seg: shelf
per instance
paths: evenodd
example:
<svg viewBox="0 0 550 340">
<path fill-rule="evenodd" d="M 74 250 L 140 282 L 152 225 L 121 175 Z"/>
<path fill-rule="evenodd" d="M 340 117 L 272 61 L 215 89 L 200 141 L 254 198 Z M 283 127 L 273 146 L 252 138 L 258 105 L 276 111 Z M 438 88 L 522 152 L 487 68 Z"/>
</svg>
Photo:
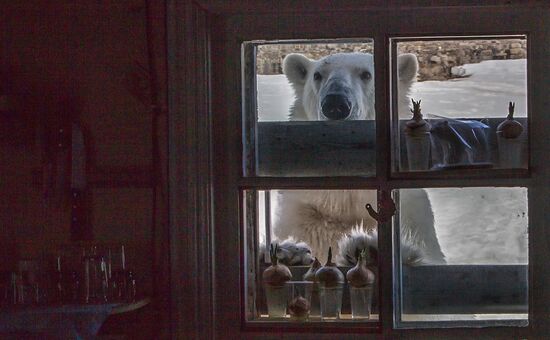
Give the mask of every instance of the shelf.
<svg viewBox="0 0 550 340">
<path fill-rule="evenodd" d="M 109 315 L 119 314 L 134 311 L 147 305 L 152 301 L 148 296 L 132 302 L 114 302 L 102 304 L 79 304 L 35 305 L 16 305 L 4 306 L 0 308 L 0 313 L 26 313 L 30 312 L 47 313 L 63 312 L 67 313 L 72 311 L 77 312 L 85 312 L 93 310 L 106 309 L 106 310 L 110 309 Z"/>
<path fill-rule="evenodd" d="M 102 325 L 109 316 L 119 314 L 135 311 L 145 306 L 151 302 L 151 298 L 143 298 L 134 302 L 126 303 L 86 304 L 64 305 L 8 306 L 0 309 L 0 338 L 2 334 L 13 334 L 26 333 L 64 338 L 72 338 L 77 337 L 90 338 L 94 338 Z"/>
</svg>

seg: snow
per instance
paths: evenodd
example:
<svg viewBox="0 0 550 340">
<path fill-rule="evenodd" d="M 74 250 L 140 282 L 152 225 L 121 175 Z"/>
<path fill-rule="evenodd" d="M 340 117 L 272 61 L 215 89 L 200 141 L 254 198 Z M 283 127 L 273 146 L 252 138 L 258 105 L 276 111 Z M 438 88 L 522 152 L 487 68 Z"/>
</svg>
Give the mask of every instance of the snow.
<svg viewBox="0 0 550 340">
<path fill-rule="evenodd" d="M 508 112 L 508 101 L 516 102 L 515 117 L 526 117 L 527 108 L 526 83 L 526 59 L 520 59 L 516 60 L 497 60 L 485 61 L 478 64 L 468 64 L 463 66 L 466 75 L 471 75 L 466 78 L 458 78 L 446 81 L 428 81 L 416 83 L 411 92 L 413 98 L 422 100 L 422 111 L 426 114 L 433 114 L 453 118 L 459 118 L 474 117 L 478 118 L 505 117 Z"/>
<path fill-rule="evenodd" d="M 260 121 L 287 121 L 289 110 L 295 99 L 293 90 L 287 80 L 285 75 L 257 75 L 257 90 L 258 96 L 257 100 L 258 104 L 258 117 Z"/>
<path fill-rule="evenodd" d="M 436 229 L 441 246 L 449 264 L 524 264 L 528 262 L 527 243 L 527 190 L 523 188 L 442 188 L 440 189 L 427 189 L 434 210 Z M 507 115 L 508 101 L 516 101 L 516 117 L 525 117 L 527 112 L 526 59 L 517 60 L 494 60 L 461 66 L 468 77 L 444 81 L 428 81 L 416 83 L 411 92 L 413 98 L 422 100 L 423 113 L 456 118 L 468 118 L 503 117 Z M 288 110 L 294 101 L 293 91 L 283 75 L 259 76 L 257 80 L 258 86 L 258 111 L 260 121 L 287 121 Z M 276 208 L 276 199 L 272 199 L 272 208 Z"/>
</svg>

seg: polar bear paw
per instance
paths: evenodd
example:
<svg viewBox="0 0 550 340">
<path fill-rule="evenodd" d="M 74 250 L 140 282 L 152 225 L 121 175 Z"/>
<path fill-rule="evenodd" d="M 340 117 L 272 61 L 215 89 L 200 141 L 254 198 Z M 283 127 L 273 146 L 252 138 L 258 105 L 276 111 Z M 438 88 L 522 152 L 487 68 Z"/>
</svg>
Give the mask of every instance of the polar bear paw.
<svg viewBox="0 0 550 340">
<path fill-rule="evenodd" d="M 312 254 L 311 249 L 307 243 L 303 242 L 298 242 L 292 237 L 278 243 L 277 253 L 276 255 L 279 262 L 288 266 L 310 265 L 314 260 Z M 267 251 L 264 243 L 260 247 L 261 258 L 265 258 L 264 255 Z"/>
</svg>

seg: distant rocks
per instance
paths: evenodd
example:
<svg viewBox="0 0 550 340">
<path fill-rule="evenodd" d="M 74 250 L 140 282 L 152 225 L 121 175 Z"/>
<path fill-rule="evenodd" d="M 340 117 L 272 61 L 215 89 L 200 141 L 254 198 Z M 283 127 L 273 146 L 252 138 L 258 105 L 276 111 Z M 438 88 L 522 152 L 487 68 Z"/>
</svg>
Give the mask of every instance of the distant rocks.
<svg viewBox="0 0 550 340">
<path fill-rule="evenodd" d="M 439 41 L 409 42 L 403 42 L 398 45 L 398 53 L 413 53 L 417 55 L 419 62 L 419 81 L 430 80 L 444 80 L 452 78 L 468 76 L 461 65 L 478 63 L 485 60 L 506 59 L 519 59 L 526 58 L 526 41 L 518 39 L 508 39 L 504 40 Z"/>
<path fill-rule="evenodd" d="M 454 66 L 452 67 L 451 68 L 451 76 L 456 78 L 460 77 L 464 77 L 468 76 L 464 67 L 460 66 Z"/>
<path fill-rule="evenodd" d="M 413 53 L 417 55 L 420 67 L 418 81 L 430 80 L 443 80 L 468 76 L 461 65 L 475 63 L 487 60 L 523 59 L 527 57 L 526 41 L 518 39 L 505 39 L 501 40 L 474 40 L 402 42 L 398 43 L 398 53 Z M 313 45 L 307 44 L 263 45 L 258 49 L 257 60 L 257 73 L 262 74 L 282 74 L 281 63 L 285 56 L 290 53 L 302 53 L 313 59 L 317 59 L 327 54 L 351 52 L 363 52 L 372 53 L 373 44 L 317 44 Z"/>
</svg>

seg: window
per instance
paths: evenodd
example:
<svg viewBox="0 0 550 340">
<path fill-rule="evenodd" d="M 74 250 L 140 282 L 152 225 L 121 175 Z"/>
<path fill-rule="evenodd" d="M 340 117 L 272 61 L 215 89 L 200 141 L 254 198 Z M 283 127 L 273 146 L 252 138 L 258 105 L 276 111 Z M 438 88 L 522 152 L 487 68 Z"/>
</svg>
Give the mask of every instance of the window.
<svg viewBox="0 0 550 340">
<path fill-rule="evenodd" d="M 483 168 L 499 169 L 508 168 L 527 168 L 528 159 L 527 78 L 527 40 L 525 36 L 488 37 L 449 37 L 391 38 L 392 56 L 395 60 L 400 55 L 414 54 L 418 61 L 418 82 L 412 87 L 405 87 L 403 78 L 398 76 L 392 79 L 394 94 L 393 101 L 394 171 L 424 171 Z M 403 103 L 404 98 L 417 101 L 418 114 L 413 114 L 412 102 Z M 404 91 L 408 91 L 407 96 L 399 95 Z"/>
<path fill-rule="evenodd" d="M 424 190 L 430 199 L 435 217 L 438 241 L 446 261 L 437 265 L 426 263 L 410 266 L 410 259 L 428 262 L 430 257 L 437 257 L 439 249 L 427 248 L 422 251 L 415 246 L 417 235 L 406 226 L 411 222 L 406 220 L 409 209 L 418 209 L 418 199 L 422 197 L 420 189 L 401 189 L 395 194 L 399 197 L 400 215 L 395 224 L 397 234 L 402 236 L 396 239 L 402 260 L 395 269 L 395 276 L 398 283 L 396 293 L 398 297 L 396 326 L 405 328 L 418 327 L 511 325 L 526 326 L 528 317 L 528 277 L 527 273 L 528 255 L 528 229 L 527 188 L 470 187 L 466 188 L 433 188 Z"/>
<path fill-rule="evenodd" d="M 396 327 L 418 327 L 500 325 L 527 326 L 527 234 L 527 189 L 471 187 L 467 188 L 395 189 L 392 196 L 399 202 L 393 225 L 397 263 L 395 269 Z M 527 40 L 524 35 L 508 37 L 452 37 L 391 39 L 392 100 L 395 173 L 423 171 L 428 180 L 441 174 L 467 170 L 488 173 L 497 168 L 527 168 L 527 119 L 501 113 L 502 108 L 513 110 L 516 102 L 524 117 L 527 113 Z M 243 96 L 247 102 L 243 116 L 245 122 L 244 167 L 248 176 L 296 177 L 377 176 L 373 45 L 373 39 L 338 40 L 270 41 L 243 42 Z M 378 321 L 379 298 L 375 280 L 361 286 L 362 296 L 356 296 L 359 289 L 345 276 L 359 261 L 356 251 L 377 249 L 377 224 L 363 206 L 376 202 L 377 190 L 319 190 L 311 190 L 248 190 L 243 193 L 245 248 L 247 259 L 246 299 L 247 321 L 297 321 L 293 305 L 301 301 L 300 322 L 352 322 L 373 325 Z M 313 273 L 329 268 L 331 263 L 341 273 L 336 295 L 322 294 L 325 284 Z M 289 266 L 290 273 L 284 282 L 269 277 L 282 265 Z M 373 278 L 378 275 L 376 256 L 367 256 L 365 267 Z M 513 138 L 502 137 L 501 124 L 510 124 L 521 129 Z M 358 315 L 356 311 L 360 306 L 369 312 Z M 330 247 L 333 263 L 326 262 Z"/>
<path fill-rule="evenodd" d="M 357 238 L 353 239 L 342 234 L 338 240 L 333 238 L 341 233 L 335 229 L 333 234 L 324 235 L 314 230 L 297 230 L 291 227 L 307 215 L 307 223 L 314 229 L 319 220 L 323 220 L 335 228 L 339 226 L 346 228 L 345 217 L 337 212 L 332 221 L 321 216 L 324 205 L 337 204 L 342 200 L 353 200 L 360 204 L 364 201 L 376 200 L 377 190 L 283 190 L 255 191 L 247 190 L 242 197 L 245 205 L 244 224 L 248 274 L 246 282 L 247 292 L 247 322 L 262 322 L 300 321 L 306 323 L 332 322 L 337 321 L 350 324 L 368 323 L 373 324 L 378 321 L 378 290 L 376 286 L 377 256 L 377 242 L 375 230 L 375 221 L 367 218 L 367 210 L 364 211 L 365 218 L 358 221 L 350 235 Z M 362 265 L 369 270 L 368 276 L 354 281 L 348 274 L 358 261 L 354 241 L 360 241 L 368 244 L 367 253 L 363 254 Z M 276 257 L 277 265 L 285 264 L 290 270 L 290 275 L 285 282 L 273 279 L 274 260 L 272 256 Z M 341 272 L 340 278 L 330 282 L 326 282 L 316 270 Z M 292 306 L 298 302 L 303 303 L 301 313 L 297 316 Z M 270 244 L 279 247 L 267 249 Z M 329 246 L 331 251 L 329 260 Z"/>
<path fill-rule="evenodd" d="M 372 37 L 363 39 L 341 40 L 278 42 L 246 42 L 243 46 L 246 71 L 245 88 L 250 90 L 247 107 L 248 111 L 244 118 L 248 125 L 245 153 L 247 175 L 288 177 L 325 176 L 373 176 L 375 172 L 375 143 L 374 100 L 365 98 L 367 93 L 374 97 L 374 61 L 372 57 L 373 45 Z M 342 53 L 356 53 L 355 58 L 366 59 L 358 62 L 337 57 Z M 340 93 L 357 89 L 358 94 L 348 93 L 351 100 L 339 101 Z M 316 91 L 328 91 L 327 100 L 321 103 L 315 95 Z M 315 74 L 310 77 L 305 74 L 307 68 L 315 67 Z M 296 105 L 295 98 L 303 93 L 302 105 Z M 333 70 L 340 71 L 347 67 L 348 74 L 333 74 Z M 322 59 L 324 64 L 316 65 L 316 61 Z M 338 89 L 344 81 L 350 83 Z M 305 111 L 306 100 L 310 107 Z"/>
<path fill-rule="evenodd" d="M 212 147 L 214 233 L 215 238 L 213 282 L 215 295 L 212 313 L 220 335 L 242 338 L 263 333 L 284 332 L 290 336 L 303 332 L 314 333 L 357 333 L 381 332 L 388 338 L 412 336 L 469 336 L 475 327 L 475 335 L 492 336 L 530 337 L 545 334 L 547 309 L 544 288 L 550 281 L 549 271 L 540 259 L 548 254 L 544 228 L 544 211 L 550 208 L 546 200 L 549 186 L 544 151 L 548 142 L 544 87 L 548 71 L 546 66 L 548 26 L 543 19 L 547 11 L 546 7 L 493 6 L 465 6 L 389 8 L 343 4 L 341 9 L 307 9 L 301 5 L 294 9 L 259 7 L 258 12 L 246 7 L 231 8 L 213 5 L 217 15 L 211 17 Z M 361 212 L 377 230 L 374 272 L 376 278 L 371 319 L 356 320 L 349 313 L 352 300 L 342 295 L 341 318 L 329 321 L 324 319 L 292 320 L 288 308 L 288 297 L 295 291 L 307 293 L 308 284 L 295 282 L 307 268 L 291 268 L 291 278 L 279 316 L 269 317 L 261 279 L 267 257 L 260 252 L 274 238 L 280 213 L 281 193 L 314 195 L 335 191 L 375 195 L 369 200 L 370 210 L 365 208 L 361 197 Z M 437 144 L 430 136 L 428 160 L 423 167 L 411 166 L 404 127 L 410 116 L 401 115 L 398 108 L 403 89 L 398 82 L 408 74 L 400 71 L 398 59 L 411 46 L 488 41 L 491 45 L 505 42 L 526 50 L 527 63 L 517 80 L 525 87 L 515 98 L 503 98 L 502 117 L 468 110 L 464 116 L 443 112 L 429 112 L 433 103 L 425 86 L 427 81 L 421 81 L 408 93 L 422 109 L 431 125 L 447 124 L 448 131 L 464 125 L 475 131 L 476 145 L 463 134 L 455 134 L 457 150 Z M 261 92 L 268 95 L 276 92 L 262 90 L 266 84 L 257 73 L 280 73 L 279 64 L 258 61 L 262 48 L 275 45 L 340 44 L 372 43 L 373 65 L 375 118 L 347 126 L 348 121 L 287 121 L 265 119 L 265 107 Z M 430 202 L 438 241 L 446 263 L 437 263 L 437 251 L 426 257 L 427 248 L 419 251 L 403 240 L 415 239 L 409 218 L 422 219 L 426 214 L 414 217 L 418 201 Z M 508 112 L 510 102 L 514 102 L 515 118 L 522 125 L 519 162 L 503 166 L 495 128 Z M 346 128 L 364 138 L 362 147 L 373 154 L 366 163 L 369 167 L 346 172 L 346 155 L 354 151 L 353 147 L 341 147 Z M 319 138 L 319 131 L 329 145 L 341 148 L 328 157 L 311 157 L 307 170 L 291 142 L 300 137 L 303 143 Z M 474 76 L 467 77 L 469 66 L 455 65 L 453 85 L 466 85 L 482 94 Z M 483 213 L 493 210 L 516 230 L 515 242 L 499 238 L 497 231 L 504 223 L 492 221 L 493 215 Z M 436 228 L 446 225 L 455 231 L 466 223 L 456 215 L 480 215 L 480 221 L 468 222 L 464 232 L 446 235 Z M 467 241 L 476 244 L 475 254 L 467 254 L 472 263 L 459 262 L 461 249 L 452 247 Z M 333 98 L 332 108 L 327 113 L 341 114 L 347 106 Z M 503 245 L 498 254 L 506 252 L 513 261 L 502 261 L 502 255 L 489 252 Z M 437 52 L 427 60 L 440 66 L 443 58 Z M 387 213 L 391 196 L 397 212 L 391 219 Z M 510 211 L 503 197 L 513 197 L 516 203 Z M 493 48 L 484 46 L 479 58 L 488 57 Z M 489 152 L 480 159 L 478 146 L 488 147 Z M 510 60 L 506 51 L 492 60 Z M 334 164 L 329 173 L 322 169 L 323 163 Z M 317 130 L 310 139 L 306 133 L 311 126 Z M 334 131 L 334 136 L 322 135 L 323 129 Z M 276 169 L 279 163 L 292 157 L 292 161 Z M 447 98 L 450 106 L 456 106 L 456 98 Z M 455 204 L 467 202 L 470 210 Z M 487 246 L 481 247 L 476 240 L 483 239 Z M 273 143 L 279 143 L 277 152 L 273 152 Z M 326 246 L 322 250 L 312 255 L 325 254 Z M 421 263 L 429 257 L 431 263 Z M 323 72 L 316 79 L 323 80 Z"/>
</svg>

